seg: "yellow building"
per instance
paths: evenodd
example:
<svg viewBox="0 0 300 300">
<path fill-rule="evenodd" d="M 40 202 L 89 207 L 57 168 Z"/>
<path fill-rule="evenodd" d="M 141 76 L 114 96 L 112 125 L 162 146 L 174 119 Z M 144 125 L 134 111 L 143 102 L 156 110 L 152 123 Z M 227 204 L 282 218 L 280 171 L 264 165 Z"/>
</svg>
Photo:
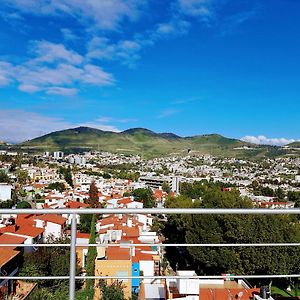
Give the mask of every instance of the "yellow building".
<svg viewBox="0 0 300 300">
<path fill-rule="evenodd" d="M 132 263 L 130 255 L 130 248 L 111 247 L 106 248 L 106 259 L 101 260 L 97 259 L 95 263 L 95 276 L 114 276 L 118 277 L 127 276 L 131 276 L 132 272 Z M 122 283 L 123 289 L 126 299 L 129 299 L 131 296 L 131 285 L 132 287 L 131 279 L 122 279 L 117 281 Z M 118 279 L 107 279 L 106 282 L 110 285 Z"/>
</svg>

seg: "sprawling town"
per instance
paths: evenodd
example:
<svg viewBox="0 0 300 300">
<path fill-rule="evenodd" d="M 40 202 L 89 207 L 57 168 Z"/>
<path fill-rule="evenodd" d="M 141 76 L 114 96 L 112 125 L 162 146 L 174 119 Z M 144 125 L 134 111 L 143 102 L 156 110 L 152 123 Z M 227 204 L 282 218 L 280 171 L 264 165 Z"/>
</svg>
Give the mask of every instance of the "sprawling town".
<svg viewBox="0 0 300 300">
<path fill-rule="evenodd" d="M 65 154 L 61 152 L 47 152 L 38 154 L 4 151 L 0 152 L 0 208 L 5 209 L 23 209 L 26 213 L 18 214 L 13 211 L 0 215 L 0 273 L 10 279 L 0 279 L 0 299 L 50 299 L 47 293 L 55 294 L 56 299 L 64 299 L 59 295 L 68 295 L 67 283 L 55 285 L 39 280 L 13 279 L 22 276 L 69 276 L 69 247 L 56 247 L 52 244 L 70 244 L 72 214 L 59 214 L 27 213 L 25 209 L 76 209 L 76 274 L 81 277 L 76 284 L 76 299 L 184 299 L 188 300 L 257 299 L 298 299 L 295 289 L 297 281 L 289 282 L 284 289 L 278 282 L 276 289 L 261 281 L 252 282 L 244 278 L 235 278 L 231 275 L 252 274 L 250 261 L 249 270 L 230 265 L 211 269 L 209 263 L 205 272 L 201 259 L 195 261 L 195 254 L 184 247 L 164 247 L 163 244 L 189 243 L 262 242 L 252 233 L 253 240 L 237 239 L 200 238 L 188 239 L 183 236 L 172 237 L 172 233 L 180 235 L 171 225 L 176 223 L 175 216 L 147 214 L 141 212 L 133 214 L 83 214 L 85 208 L 121 209 L 164 208 L 178 208 L 199 207 L 208 200 L 208 194 L 219 193 L 214 196 L 225 202 L 232 196 L 247 202 L 246 207 L 275 210 L 294 208 L 300 206 L 300 158 L 294 157 L 254 160 L 215 157 L 208 155 L 201 155 L 189 150 L 186 154 L 166 156 L 147 160 L 135 155 L 127 155 L 104 152 L 88 152 L 81 154 Z M 110 277 L 101 280 L 86 279 L 87 276 Z M 196 275 L 217 275 L 219 278 L 200 278 Z M 290 241 L 275 234 L 279 240 L 271 242 L 283 242 Z M 227 257 L 225 252 L 219 252 L 223 259 L 235 260 Z M 229 274 L 230 270 L 242 270 L 240 274 Z M 196 220 L 186 218 L 186 222 L 198 224 Z M 205 207 L 218 208 L 217 204 Z M 264 275 L 267 269 L 257 272 Z M 209 193 L 205 194 L 205 189 L 211 189 Z M 104 298 L 108 292 L 111 298 Z M 98 246 L 88 246 L 89 242 Z M 250 231 L 259 230 L 259 226 Z M 233 208 L 225 205 L 220 207 Z"/>
</svg>

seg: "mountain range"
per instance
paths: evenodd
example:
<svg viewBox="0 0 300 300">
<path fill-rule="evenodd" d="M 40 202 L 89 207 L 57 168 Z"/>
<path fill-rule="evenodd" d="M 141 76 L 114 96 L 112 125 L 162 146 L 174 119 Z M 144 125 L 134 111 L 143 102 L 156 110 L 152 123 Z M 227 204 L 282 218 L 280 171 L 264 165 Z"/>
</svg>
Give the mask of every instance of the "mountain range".
<svg viewBox="0 0 300 300">
<path fill-rule="evenodd" d="M 143 128 L 134 128 L 119 132 L 105 131 L 88 127 L 79 127 L 70 129 L 53 132 L 17 145 L 16 147 L 24 149 L 28 151 L 55 151 L 60 150 L 67 153 L 94 150 L 113 152 L 128 154 L 138 154 L 144 157 L 155 157 L 172 153 L 183 154 L 191 150 L 193 153 L 204 154 L 209 154 L 217 156 L 241 157 L 256 157 L 273 156 L 281 153 L 282 149 L 272 146 L 261 146 L 252 144 L 236 139 L 228 138 L 217 134 L 199 135 L 188 137 L 182 137 L 172 133 L 156 133 L 150 130 Z"/>
</svg>

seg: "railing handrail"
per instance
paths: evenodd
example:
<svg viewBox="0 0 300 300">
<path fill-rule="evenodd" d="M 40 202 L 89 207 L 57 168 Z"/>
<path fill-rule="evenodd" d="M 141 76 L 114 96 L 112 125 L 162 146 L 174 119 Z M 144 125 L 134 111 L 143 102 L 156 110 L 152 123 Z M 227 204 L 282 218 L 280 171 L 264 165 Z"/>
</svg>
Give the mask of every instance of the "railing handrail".
<svg viewBox="0 0 300 300">
<path fill-rule="evenodd" d="M 267 274 L 257 275 L 237 275 L 228 274 L 224 275 L 197 275 L 193 276 L 193 275 L 188 276 L 182 275 L 171 275 L 161 276 L 157 275 L 151 276 L 75 276 L 75 280 L 98 279 L 227 279 L 225 278 L 240 279 L 244 278 L 248 279 L 271 278 L 300 278 L 300 274 L 277 274 L 271 275 Z M 21 280 L 25 279 L 32 280 L 69 280 L 71 276 L 67 275 L 65 276 L 7 276 L 0 276 L 0 280 L 6 279 L 11 280 Z"/>
<path fill-rule="evenodd" d="M 242 208 L 150 208 L 72 208 L 47 209 L 0 209 L 0 214 L 58 214 L 71 216 L 71 240 L 69 244 L 34 244 L 30 245 L 18 244 L 2 244 L 1 247 L 8 247 L 12 246 L 19 247 L 39 247 L 52 247 L 57 246 L 70 247 L 70 274 L 67 276 L 40 276 L 36 277 L 18 276 L 0 276 L 0 280 L 22 280 L 26 279 L 30 280 L 53 279 L 69 280 L 69 300 L 75 300 L 75 280 L 79 279 L 83 280 L 88 279 L 164 279 L 223 279 L 229 277 L 223 275 L 218 276 L 214 275 L 192 276 L 124 276 L 76 276 L 76 247 L 89 246 L 103 247 L 110 246 L 126 247 L 143 246 L 170 247 L 182 246 L 183 247 L 242 247 L 285 246 L 300 246 L 300 243 L 267 243 L 237 244 L 154 244 L 143 243 L 137 244 L 124 243 L 116 244 L 84 244 L 76 243 L 76 232 L 77 220 L 76 215 L 87 214 L 100 214 L 104 215 L 125 214 L 167 214 L 218 215 L 277 215 L 300 214 L 300 208 L 278 209 Z M 250 278 L 299 278 L 300 274 L 280 274 L 268 275 L 229 275 L 231 279 Z"/>
<path fill-rule="evenodd" d="M 289 214 L 300 214 L 300 208 L 272 209 L 248 208 L 162 208 L 164 209 L 156 208 L 83 208 L 85 209 L 78 208 L 74 208 L 42 209 L 0 209 L 0 215 L 3 214 L 205 214 L 222 214 L 226 215 L 231 214 L 238 215 L 242 214 L 249 215 L 260 215 L 264 214 L 268 215 Z"/>
<path fill-rule="evenodd" d="M 190 244 L 186 243 L 170 244 L 140 243 L 99 243 L 94 244 L 86 243 L 76 243 L 75 246 L 78 247 L 125 247 L 123 248 L 130 247 L 147 247 L 151 246 L 160 248 L 167 247 L 287 247 L 300 246 L 300 243 L 220 243 Z M 33 247 L 31 246 L 40 247 L 69 247 L 72 245 L 68 243 L 55 243 L 33 244 L 4 244 L 0 243 L 0 247 Z"/>
</svg>

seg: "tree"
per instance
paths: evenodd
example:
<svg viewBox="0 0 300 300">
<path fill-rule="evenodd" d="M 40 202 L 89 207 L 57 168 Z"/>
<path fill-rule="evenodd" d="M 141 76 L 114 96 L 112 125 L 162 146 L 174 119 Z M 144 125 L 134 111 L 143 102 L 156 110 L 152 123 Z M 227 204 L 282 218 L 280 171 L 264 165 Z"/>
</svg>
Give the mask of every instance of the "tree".
<svg viewBox="0 0 300 300">
<path fill-rule="evenodd" d="M 70 165 L 68 168 L 60 167 L 59 172 L 64 178 L 67 183 L 72 187 L 74 187 L 72 175 L 72 171 Z"/>
<path fill-rule="evenodd" d="M 22 265 L 20 269 L 20 276 L 65 276 L 69 274 L 69 269 L 70 247 L 39 247 L 37 251 L 29 253 L 24 254 L 24 260 Z M 38 290 L 43 289 L 44 298 L 38 293 L 35 298 L 33 297 L 32 299 L 45 299 L 49 300 L 60 299 L 64 298 L 57 298 L 59 294 L 60 295 L 67 294 L 68 290 L 68 282 L 61 280 L 38 280 Z M 57 239 L 52 242 L 55 243 L 68 243 L 71 242 L 67 239 Z M 58 293 L 56 298 L 53 295 L 55 290 L 61 291 Z"/>
<path fill-rule="evenodd" d="M 300 207 L 300 192 L 296 191 L 289 191 L 287 195 L 289 201 L 295 202 L 295 207 Z"/>
<path fill-rule="evenodd" d="M 29 203 L 26 201 L 22 201 L 17 204 L 17 208 L 20 209 L 32 208 L 30 204 L 31 203 Z"/>
<path fill-rule="evenodd" d="M 99 282 L 99 286 L 101 291 L 101 299 L 106 300 L 113 300 L 111 299 L 118 300 L 125 300 L 124 292 L 123 291 L 122 282 L 114 282 L 110 285 L 107 284 L 104 280 L 100 280 Z"/>
<path fill-rule="evenodd" d="M 92 215 L 90 214 L 81 214 L 80 217 L 80 222 L 79 226 L 78 226 L 81 232 L 88 233 L 90 232 L 92 217 Z"/>
<path fill-rule="evenodd" d="M 90 246 L 88 249 L 86 265 L 86 272 L 88 276 L 94 276 L 95 274 L 95 260 L 97 256 L 97 251 L 95 247 Z M 93 214 L 90 226 L 90 235 L 89 244 L 95 244 L 96 242 L 96 216 L 97 215 Z M 88 279 L 87 282 L 87 289 L 93 289 L 94 287 L 94 280 L 90 279 Z"/>
<path fill-rule="evenodd" d="M 28 176 L 28 172 L 25 170 L 18 170 L 17 175 L 17 179 L 18 183 L 22 185 L 25 184 L 26 184 L 27 181 L 29 177 Z"/>
<path fill-rule="evenodd" d="M 97 187 L 95 181 L 92 181 L 91 185 L 90 183 L 89 196 L 87 202 L 91 208 L 97 208 L 99 205 L 99 198 L 98 196 L 99 192 Z"/>
<path fill-rule="evenodd" d="M 7 175 L 5 171 L 1 170 L 0 171 L 0 183 L 10 183 L 10 179 L 8 175 Z"/>
<path fill-rule="evenodd" d="M 1 201 L 0 204 L 0 208 L 12 208 L 16 203 L 17 202 L 10 200 L 6 200 L 8 201 Z"/>
<path fill-rule="evenodd" d="M 56 287 L 55 289 L 43 288 L 36 288 L 30 295 L 30 300 L 63 300 L 68 299 L 68 290 L 64 288 Z"/>
<path fill-rule="evenodd" d="M 65 184 L 61 182 L 53 182 L 55 183 L 51 183 L 46 187 L 51 190 L 56 190 L 60 192 L 63 192 L 65 189 Z"/>
<path fill-rule="evenodd" d="M 132 193 L 133 196 L 136 201 L 143 202 L 144 209 L 145 208 L 153 208 L 155 205 L 155 203 L 152 191 L 148 188 L 138 188 L 140 189 L 135 189 Z"/>
<path fill-rule="evenodd" d="M 162 190 L 165 192 L 170 193 L 171 191 L 171 189 L 168 183 L 167 182 L 163 182 L 162 186 Z"/>
<path fill-rule="evenodd" d="M 169 242 L 174 243 L 230 243 L 285 243 L 300 242 L 300 229 L 299 224 L 293 222 L 291 217 L 283 215 L 266 216 L 248 215 L 171 215 L 168 219 L 164 232 Z M 214 275 L 223 273 L 244 274 L 290 274 L 299 272 L 299 248 L 281 247 L 188 247 L 177 249 L 176 253 L 171 253 L 167 248 L 167 254 L 171 264 L 174 268 L 178 263 L 179 268 L 188 266 L 195 269 L 198 274 L 209 274 Z M 252 208 L 252 202 L 240 196 L 238 191 L 234 189 L 230 192 L 222 192 L 219 187 L 210 185 L 203 193 L 201 201 L 193 201 L 187 197 L 178 197 L 166 204 L 170 207 L 226 208 Z"/>
</svg>

